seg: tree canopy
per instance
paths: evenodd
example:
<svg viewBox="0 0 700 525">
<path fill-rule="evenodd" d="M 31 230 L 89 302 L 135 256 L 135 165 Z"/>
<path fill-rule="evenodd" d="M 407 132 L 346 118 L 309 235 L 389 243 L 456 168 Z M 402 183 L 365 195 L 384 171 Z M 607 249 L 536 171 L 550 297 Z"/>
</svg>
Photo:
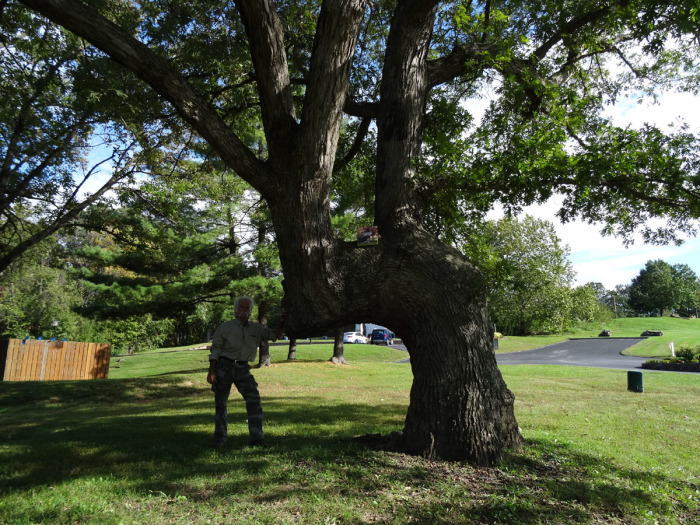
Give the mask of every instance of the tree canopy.
<svg viewBox="0 0 700 525">
<path fill-rule="evenodd" d="M 700 281 L 696 275 L 689 266 L 683 264 L 671 265 L 662 260 L 650 260 L 633 280 L 629 287 L 629 304 L 638 313 L 642 315 L 657 314 L 662 317 L 665 312 L 676 310 L 683 316 L 695 315 L 698 307 L 698 290 L 700 290 Z"/>
<path fill-rule="evenodd" d="M 163 128 L 168 119 L 159 118 L 159 125 L 148 126 L 143 114 L 125 102 L 128 91 L 143 94 L 143 87 L 81 39 L 64 31 L 42 18 L 3 2 L 0 14 L 0 91 L 4 102 L 0 112 L 0 255 L 0 272 L 26 251 L 60 229 L 80 223 L 81 214 L 119 184 L 129 181 L 143 170 L 148 155 L 163 145 Z M 142 102 L 156 103 L 148 111 L 160 113 L 156 98 L 145 96 Z"/>
</svg>

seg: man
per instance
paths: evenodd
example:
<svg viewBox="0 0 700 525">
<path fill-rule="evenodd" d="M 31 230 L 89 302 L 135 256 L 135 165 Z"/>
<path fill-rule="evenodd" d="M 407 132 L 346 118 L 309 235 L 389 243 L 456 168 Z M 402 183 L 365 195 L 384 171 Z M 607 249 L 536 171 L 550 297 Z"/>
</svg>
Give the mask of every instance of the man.
<svg viewBox="0 0 700 525">
<path fill-rule="evenodd" d="M 227 442 L 227 405 L 232 383 L 245 399 L 251 446 L 266 447 L 262 426 L 263 414 L 258 386 L 250 370 L 249 362 L 255 360 L 259 343 L 264 340 L 276 340 L 281 336 L 285 318 L 284 313 L 275 331 L 260 324 L 249 321 L 254 302 L 251 297 L 243 296 L 236 299 L 234 303 L 234 311 L 235 319 L 222 323 L 216 330 L 213 336 L 209 359 L 210 363 L 207 380 L 215 394 L 215 422 L 214 447 L 221 447 Z"/>
</svg>

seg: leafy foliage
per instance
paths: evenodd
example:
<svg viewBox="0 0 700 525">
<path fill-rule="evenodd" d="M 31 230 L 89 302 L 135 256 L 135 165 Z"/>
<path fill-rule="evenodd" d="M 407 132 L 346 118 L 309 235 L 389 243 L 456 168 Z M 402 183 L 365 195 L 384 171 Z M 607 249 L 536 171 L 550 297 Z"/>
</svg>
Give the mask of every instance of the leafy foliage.
<svg viewBox="0 0 700 525">
<path fill-rule="evenodd" d="M 125 322 L 137 315 L 153 316 L 154 321 L 171 319 L 168 341 L 181 344 L 204 341 L 206 332 L 231 316 L 231 299 L 240 294 L 251 294 L 260 302 L 279 299 L 281 288 L 278 278 L 279 263 L 274 244 L 259 241 L 258 235 L 269 222 L 245 185 L 225 172 L 215 171 L 211 160 L 202 164 L 194 163 L 174 164 L 159 168 L 169 173 L 141 184 L 137 189 L 119 194 L 120 207 L 96 209 L 92 219 L 105 232 L 100 243 L 81 246 L 77 254 L 81 262 L 75 272 L 96 296 L 80 310 L 86 315 L 100 319 L 121 319 Z"/>
<path fill-rule="evenodd" d="M 700 287 L 700 282 L 694 272 L 686 265 L 676 265 L 672 266 L 662 260 L 648 261 L 637 277 L 633 279 L 629 289 L 629 304 L 640 314 L 645 315 L 656 314 L 663 316 L 665 311 L 678 308 L 681 313 L 686 316 L 692 315 L 698 307 L 697 291 Z"/>
<path fill-rule="evenodd" d="M 696 357 L 700 356 L 700 347 L 695 348 L 688 346 L 681 346 L 676 352 L 676 357 L 686 362 L 693 362 L 696 358 Z"/>
<path fill-rule="evenodd" d="M 572 290 L 571 297 L 571 306 L 569 312 L 569 320 L 573 323 L 590 323 L 596 321 L 600 322 L 609 321 L 612 317 L 612 311 L 603 303 L 597 290 L 589 282 L 585 285 L 576 287 Z"/>
<path fill-rule="evenodd" d="M 0 13 L 0 89 L 5 103 L 0 110 L 0 179 L 2 190 L 0 201 L 0 272 L 29 249 L 60 229 L 80 224 L 83 212 L 102 200 L 110 189 L 131 183 L 152 159 L 155 151 L 173 138 L 177 129 L 172 118 L 164 114 L 162 103 L 144 89 L 142 84 L 119 69 L 99 52 L 74 35 L 11 3 L 3 3 Z M 129 96 L 139 99 L 141 104 L 126 101 Z"/>
<path fill-rule="evenodd" d="M 485 223 L 480 230 L 464 241 L 463 249 L 486 277 L 490 312 L 498 330 L 509 335 L 561 331 L 568 323 L 571 298 L 570 286 L 574 276 L 571 265 L 567 259 L 568 247 L 562 245 L 551 223 L 527 216 L 521 222 L 511 217 Z"/>
<path fill-rule="evenodd" d="M 0 275 L 0 338 L 10 338 L 41 337 L 48 339 L 55 336 L 59 339 L 67 338 L 74 340 L 96 341 L 97 329 L 94 323 L 75 313 L 74 309 L 79 307 L 89 299 L 89 292 L 72 279 L 64 264 L 64 254 L 53 238 L 28 251 L 22 259 L 22 264 L 16 264 Z M 58 326 L 54 328 L 53 321 L 58 321 Z"/>
</svg>

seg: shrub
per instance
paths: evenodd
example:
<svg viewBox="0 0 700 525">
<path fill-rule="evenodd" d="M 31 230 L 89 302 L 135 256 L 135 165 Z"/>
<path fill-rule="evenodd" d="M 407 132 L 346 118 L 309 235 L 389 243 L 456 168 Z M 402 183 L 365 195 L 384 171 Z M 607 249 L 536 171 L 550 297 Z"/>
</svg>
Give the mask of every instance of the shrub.
<svg viewBox="0 0 700 525">
<path fill-rule="evenodd" d="M 675 353 L 677 358 L 685 362 L 691 362 L 695 360 L 696 356 L 700 356 L 700 348 L 693 348 L 689 346 L 681 346 Z"/>
</svg>

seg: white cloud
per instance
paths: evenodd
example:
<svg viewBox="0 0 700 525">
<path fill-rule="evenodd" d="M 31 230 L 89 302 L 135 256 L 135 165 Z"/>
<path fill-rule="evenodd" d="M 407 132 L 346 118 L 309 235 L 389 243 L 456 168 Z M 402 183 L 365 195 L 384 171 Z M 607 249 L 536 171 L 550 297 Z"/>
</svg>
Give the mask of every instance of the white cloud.
<svg viewBox="0 0 700 525">
<path fill-rule="evenodd" d="M 688 123 L 696 134 L 700 129 L 700 123 L 697 119 L 700 115 L 700 104 L 697 96 L 689 93 L 669 93 L 664 94 L 656 104 L 649 100 L 630 97 L 609 108 L 606 112 L 617 125 L 624 126 L 630 125 L 634 128 L 640 128 L 646 123 L 653 124 L 662 129 L 671 125 L 677 126 L 683 122 Z"/>
<path fill-rule="evenodd" d="M 649 260 L 661 259 L 671 264 L 687 264 L 696 274 L 700 275 L 700 237 L 690 238 L 681 246 L 670 245 L 660 246 L 644 244 L 639 240 L 627 248 L 619 238 L 600 235 L 601 226 L 588 224 L 581 221 L 575 221 L 562 224 L 555 215 L 562 199 L 555 197 L 542 205 L 534 205 L 524 209 L 524 213 L 553 223 L 558 236 L 571 250 L 569 258 L 576 272 L 576 284 L 581 285 L 590 282 L 600 282 L 609 290 L 619 284 L 628 285 Z"/>
</svg>

